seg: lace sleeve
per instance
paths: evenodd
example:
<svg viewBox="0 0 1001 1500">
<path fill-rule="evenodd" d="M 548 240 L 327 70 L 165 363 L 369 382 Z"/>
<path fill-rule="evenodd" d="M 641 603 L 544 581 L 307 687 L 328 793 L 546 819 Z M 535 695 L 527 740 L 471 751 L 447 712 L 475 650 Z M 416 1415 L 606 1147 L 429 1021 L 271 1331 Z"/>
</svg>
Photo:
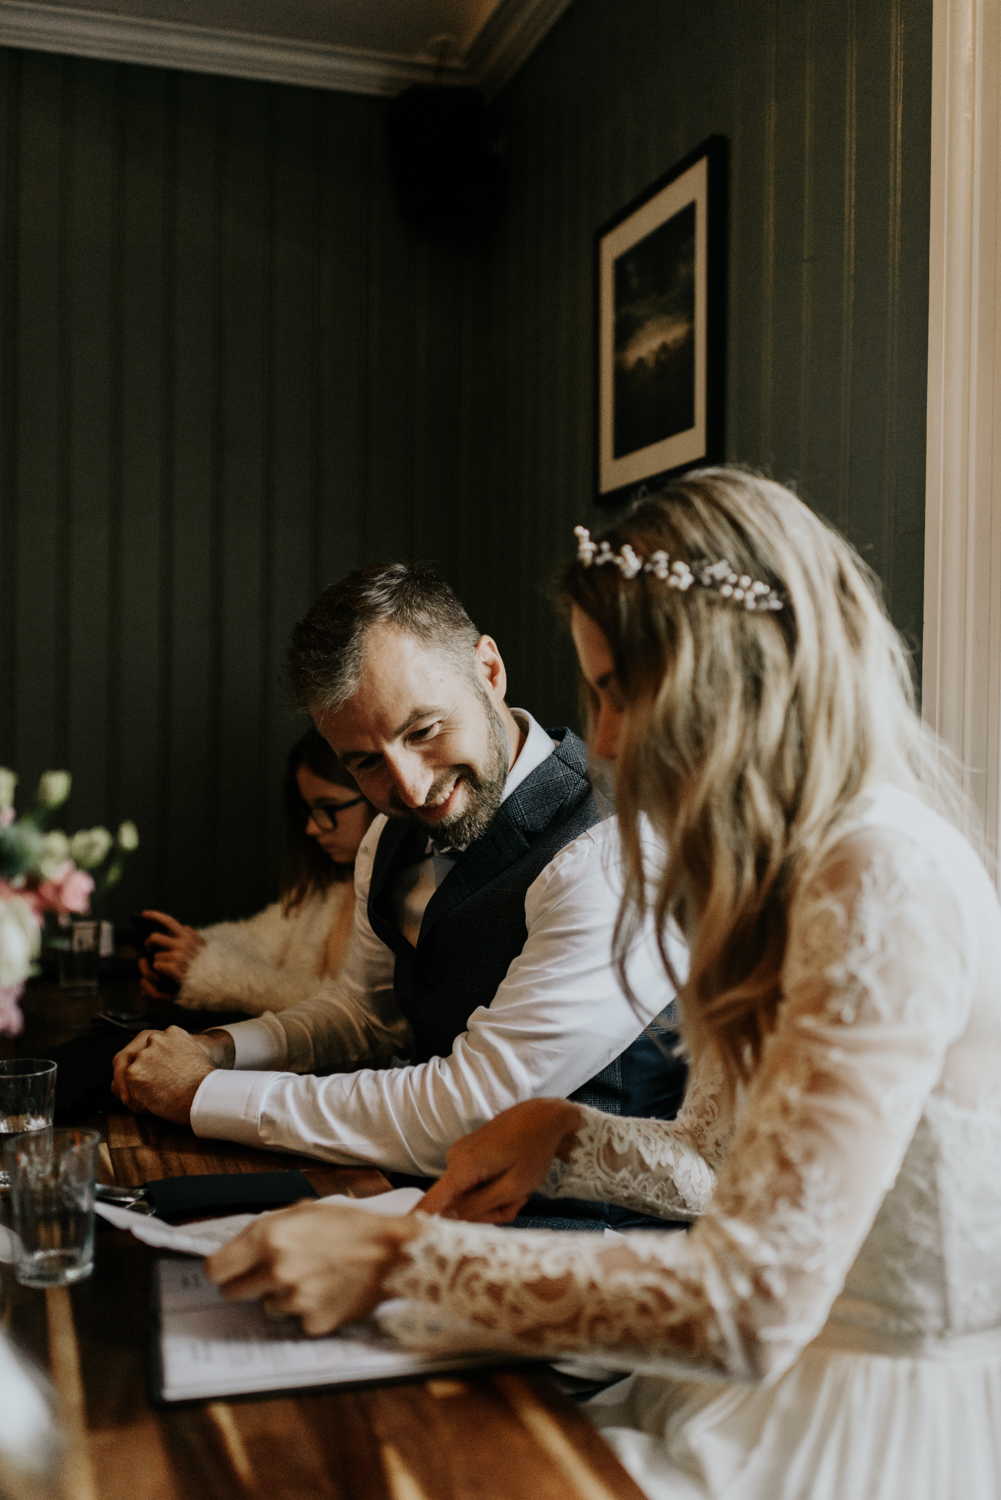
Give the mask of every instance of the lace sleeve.
<svg viewBox="0 0 1001 1500">
<path fill-rule="evenodd" d="M 555 1159 L 541 1191 L 551 1197 L 574 1197 L 607 1202 L 665 1218 L 696 1218 L 705 1211 L 716 1186 L 716 1174 L 732 1132 L 732 1115 L 723 1107 L 720 1069 L 710 1057 L 691 1075 L 682 1110 L 674 1121 L 625 1118 L 585 1107 L 585 1119 L 567 1163 Z"/>
<path fill-rule="evenodd" d="M 407 1304 L 386 1314 L 386 1324 L 406 1342 L 423 1347 L 494 1347 L 546 1355 L 592 1351 L 608 1363 L 759 1379 L 780 1373 L 819 1331 L 903 1158 L 950 1041 L 962 1032 L 970 999 L 958 907 L 944 878 L 909 840 L 883 831 L 862 831 L 841 842 L 791 914 L 782 1006 L 758 1071 L 740 1104 L 734 1136 L 706 1212 L 687 1235 L 640 1232 L 614 1244 L 596 1236 L 516 1231 L 428 1219 L 386 1285 Z"/>
</svg>

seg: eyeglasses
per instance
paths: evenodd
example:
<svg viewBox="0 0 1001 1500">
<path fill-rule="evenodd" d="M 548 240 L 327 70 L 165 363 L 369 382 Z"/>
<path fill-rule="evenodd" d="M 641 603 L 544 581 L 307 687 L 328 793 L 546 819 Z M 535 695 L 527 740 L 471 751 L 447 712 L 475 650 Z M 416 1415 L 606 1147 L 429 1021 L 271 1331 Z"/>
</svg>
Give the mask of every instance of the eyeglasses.
<svg viewBox="0 0 1001 1500">
<path fill-rule="evenodd" d="M 322 803 L 309 806 L 309 812 L 312 820 L 321 831 L 334 831 L 337 826 L 337 821 L 339 814 L 367 800 L 362 794 L 347 801 L 336 803 Z"/>
</svg>

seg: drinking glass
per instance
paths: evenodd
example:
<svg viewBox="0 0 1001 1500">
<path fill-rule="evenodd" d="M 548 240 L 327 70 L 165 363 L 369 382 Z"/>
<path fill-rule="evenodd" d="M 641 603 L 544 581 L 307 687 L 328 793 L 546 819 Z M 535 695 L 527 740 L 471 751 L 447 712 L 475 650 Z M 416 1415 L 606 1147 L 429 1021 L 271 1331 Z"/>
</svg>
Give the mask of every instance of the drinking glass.
<svg viewBox="0 0 1001 1500">
<path fill-rule="evenodd" d="M 88 1276 L 93 1269 L 94 1213 L 94 1190 L 99 1132 L 80 1128 L 52 1128 L 7 1140 L 3 1150 L 10 1183 L 13 1232 L 19 1237 L 15 1272 L 18 1282 L 31 1288 L 71 1284 Z"/>
<path fill-rule="evenodd" d="M 40 1131 L 52 1126 L 55 1097 L 56 1063 L 49 1060 L 29 1058 L 0 1062 L 0 1147 L 10 1138 L 29 1132 Z M 9 1185 L 6 1170 L 0 1159 L 0 1188 Z"/>
<path fill-rule="evenodd" d="M 59 985 L 62 990 L 81 992 L 97 991 L 100 959 L 114 951 L 111 924 L 93 919 L 73 919 L 68 923 L 59 951 Z"/>
</svg>

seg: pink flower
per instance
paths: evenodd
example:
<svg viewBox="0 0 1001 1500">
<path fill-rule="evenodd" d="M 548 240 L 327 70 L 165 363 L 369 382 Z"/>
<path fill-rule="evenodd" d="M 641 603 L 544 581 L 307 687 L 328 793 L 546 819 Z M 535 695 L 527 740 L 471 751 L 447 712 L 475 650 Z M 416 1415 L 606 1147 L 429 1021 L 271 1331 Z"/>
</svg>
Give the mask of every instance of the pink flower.
<svg viewBox="0 0 1001 1500">
<path fill-rule="evenodd" d="M 8 827 L 12 825 L 15 820 L 16 814 L 15 810 L 13 806 L 0 808 L 0 828 Z"/>
<path fill-rule="evenodd" d="M 94 888 L 94 881 L 91 875 L 76 868 L 70 860 L 60 865 L 51 879 L 42 881 L 35 892 L 22 892 L 39 914 L 49 909 L 61 914 L 84 913 L 89 909 L 90 896 Z"/>
<path fill-rule="evenodd" d="M 16 984 L 12 986 L 0 987 L 0 1035 L 17 1035 L 23 1030 L 24 1021 L 18 1003 L 23 990 L 23 984 Z"/>
<path fill-rule="evenodd" d="M 93 877 L 85 871 L 74 869 L 61 885 L 61 898 L 64 909 L 69 912 L 84 913 L 88 911 L 91 896 L 95 883 Z"/>
</svg>

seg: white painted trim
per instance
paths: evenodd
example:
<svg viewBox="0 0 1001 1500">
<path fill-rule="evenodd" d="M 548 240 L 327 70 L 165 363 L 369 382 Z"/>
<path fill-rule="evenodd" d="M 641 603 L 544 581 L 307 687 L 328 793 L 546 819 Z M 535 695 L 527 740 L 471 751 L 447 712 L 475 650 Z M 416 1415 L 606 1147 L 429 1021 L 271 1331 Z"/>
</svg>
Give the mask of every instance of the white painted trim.
<svg viewBox="0 0 1001 1500">
<path fill-rule="evenodd" d="M 425 63 L 391 55 L 229 31 L 218 31 L 191 25 L 38 4 L 31 0 L 4 0 L 0 7 L 0 44 L 112 60 L 378 95 L 391 95 L 412 84 L 441 80 L 442 70 L 431 59 Z M 446 75 L 464 70 L 446 66 Z"/>
<path fill-rule="evenodd" d="M 466 65 L 471 79 L 492 99 L 515 74 L 570 5 L 571 0 L 501 0 L 467 50 Z"/>
<path fill-rule="evenodd" d="M 448 82 L 481 85 L 492 96 L 509 80 L 572 0 L 502 0 L 470 47 L 466 58 L 441 65 L 436 61 L 252 34 L 39 3 L 34 0 L 2 0 L 0 7 L 0 45 L 376 95 L 394 95 L 410 85 Z"/>
<path fill-rule="evenodd" d="M 1001 259 L 998 242 L 1001 105 L 1001 9 L 995 0 L 934 0 L 924 649 L 923 700 L 925 716 L 967 768 L 969 791 L 980 818 L 988 857 L 995 864 L 1001 830 Z"/>
</svg>

